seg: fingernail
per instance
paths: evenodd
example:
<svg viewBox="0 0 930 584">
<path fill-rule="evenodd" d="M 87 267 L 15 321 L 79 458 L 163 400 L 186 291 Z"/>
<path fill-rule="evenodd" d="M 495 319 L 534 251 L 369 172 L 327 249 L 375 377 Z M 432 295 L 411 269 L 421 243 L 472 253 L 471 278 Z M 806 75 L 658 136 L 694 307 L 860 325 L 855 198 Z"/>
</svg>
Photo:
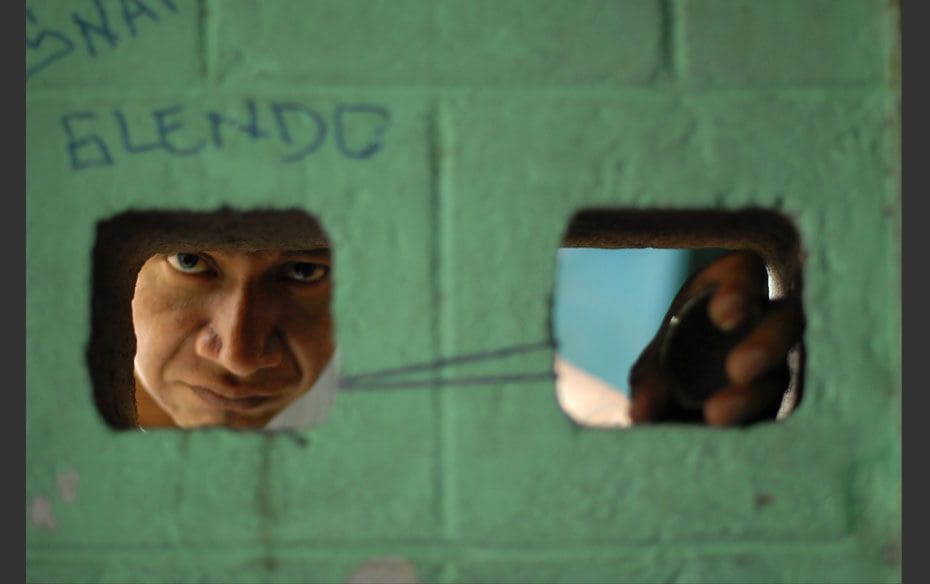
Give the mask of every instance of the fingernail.
<svg viewBox="0 0 930 584">
<path fill-rule="evenodd" d="M 710 317 L 717 323 L 718 327 L 725 331 L 729 331 L 735 328 L 743 321 L 745 316 L 746 304 L 745 300 L 741 294 L 737 292 L 728 292 L 714 302 L 713 306 L 714 310 Z"/>
</svg>

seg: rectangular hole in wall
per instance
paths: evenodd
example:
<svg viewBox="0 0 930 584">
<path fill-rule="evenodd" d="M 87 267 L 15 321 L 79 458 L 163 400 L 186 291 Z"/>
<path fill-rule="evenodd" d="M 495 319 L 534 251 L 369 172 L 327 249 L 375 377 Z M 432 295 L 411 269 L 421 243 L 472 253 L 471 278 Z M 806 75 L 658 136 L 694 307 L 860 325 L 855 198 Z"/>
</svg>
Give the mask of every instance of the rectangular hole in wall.
<svg viewBox="0 0 930 584">
<path fill-rule="evenodd" d="M 87 353 L 96 406 L 107 424 L 118 429 L 226 427 L 248 429 L 300 429 L 321 422 L 332 405 L 338 383 L 333 319 L 331 313 L 333 253 L 325 231 L 315 218 L 300 211 L 234 211 L 227 209 L 214 212 L 127 212 L 99 223 L 93 252 L 92 327 Z"/>
<path fill-rule="evenodd" d="M 774 212 L 754 209 L 741 211 L 641 211 L 592 210 L 579 212 L 570 223 L 557 256 L 553 325 L 557 348 L 555 366 L 558 403 L 573 421 L 585 427 L 622 428 L 641 423 L 676 422 L 732 426 L 783 418 L 800 402 L 803 376 L 802 343 L 804 316 L 801 301 L 802 252 L 796 230 L 786 218 Z"/>
</svg>

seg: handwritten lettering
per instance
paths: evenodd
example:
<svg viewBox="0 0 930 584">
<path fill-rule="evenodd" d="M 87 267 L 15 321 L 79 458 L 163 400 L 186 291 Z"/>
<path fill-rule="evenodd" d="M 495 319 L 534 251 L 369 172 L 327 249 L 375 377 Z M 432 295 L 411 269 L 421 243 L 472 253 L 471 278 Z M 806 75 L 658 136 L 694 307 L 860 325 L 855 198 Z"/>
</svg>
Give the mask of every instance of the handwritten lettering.
<svg viewBox="0 0 930 584">
<path fill-rule="evenodd" d="M 104 166 L 111 165 L 113 160 L 108 148 L 99 135 L 93 134 L 77 137 L 72 123 L 78 120 L 96 120 L 96 115 L 92 112 L 75 112 L 63 116 L 61 121 L 68 141 L 67 146 L 72 170 L 80 170 L 97 166 Z M 95 146 L 97 150 L 97 158 L 81 158 L 80 151 L 88 146 Z"/>
<path fill-rule="evenodd" d="M 335 116 L 336 138 L 338 147 L 347 157 L 359 159 L 369 158 L 382 148 L 384 136 L 390 116 L 385 108 L 379 106 L 365 105 L 341 105 L 337 107 Z M 367 117 L 369 122 L 373 122 L 373 125 L 369 126 L 368 138 L 360 143 L 360 147 L 353 147 L 347 144 L 346 133 L 346 128 L 352 125 L 352 118 L 359 118 L 363 116 Z M 360 125 L 357 119 L 355 125 Z"/>
<path fill-rule="evenodd" d="M 327 132 L 325 121 L 319 113 L 301 104 L 289 103 L 285 104 L 273 103 L 272 107 L 282 141 L 289 145 L 293 143 L 285 117 L 285 113 L 289 112 L 296 113 L 303 113 L 311 118 L 316 126 L 316 138 L 301 150 L 284 157 L 283 161 L 290 163 L 297 162 L 317 150 L 324 142 Z"/>
<path fill-rule="evenodd" d="M 123 145 L 126 152 L 136 154 L 142 153 L 158 149 L 161 145 L 158 141 L 154 141 L 147 143 L 138 143 L 134 144 L 131 138 L 129 124 L 125 115 L 119 110 L 114 110 L 113 114 L 116 119 L 119 126 Z"/>
<path fill-rule="evenodd" d="M 154 129 L 158 138 L 147 143 L 134 143 L 130 135 L 130 125 L 124 113 L 115 109 L 113 113 L 119 127 L 123 146 L 126 152 L 133 154 L 138 154 L 162 149 L 176 155 L 187 156 L 198 153 L 206 144 L 202 141 L 195 145 L 188 148 L 180 148 L 169 140 L 169 135 L 184 127 L 182 121 L 171 121 L 167 118 L 180 114 L 183 109 L 179 106 L 168 107 L 151 112 L 154 119 Z"/>
<path fill-rule="evenodd" d="M 114 124 L 108 123 L 110 116 L 85 111 L 66 113 L 61 119 L 70 168 L 75 171 L 115 164 L 117 154 L 139 155 L 162 151 L 174 156 L 191 156 L 199 153 L 209 146 L 216 150 L 226 147 L 228 143 L 241 143 L 242 135 L 252 142 L 273 137 L 259 125 L 259 104 L 253 100 L 244 100 L 246 115 L 234 116 L 208 111 L 203 115 L 188 113 L 179 105 L 158 108 L 132 116 L 117 108 L 110 112 Z M 337 104 L 330 117 L 303 103 L 270 101 L 267 105 L 277 130 L 276 141 L 287 152 L 280 161 L 292 164 L 306 159 L 323 148 L 332 133 L 334 149 L 347 159 L 360 160 L 371 158 L 384 149 L 391 116 L 386 107 L 373 104 Z M 231 128 L 239 131 L 229 136 L 223 133 L 222 128 Z"/>
<path fill-rule="evenodd" d="M 40 25 L 40 20 L 31 7 L 26 10 L 27 27 L 26 40 L 27 79 L 31 78 L 51 65 L 71 55 L 81 54 L 76 50 L 81 42 L 87 56 L 95 59 L 101 51 L 114 49 L 119 46 L 121 37 L 116 24 L 120 18 L 110 19 L 115 9 L 111 6 L 109 12 L 103 0 L 87 0 L 82 6 L 74 1 L 79 8 L 70 13 L 70 24 L 73 28 L 65 30 Z M 158 24 L 163 22 L 159 11 L 177 14 L 179 10 L 173 0 L 161 0 L 160 6 L 152 0 L 119 0 L 121 21 L 129 36 L 134 38 L 140 33 L 140 25 L 147 22 Z"/>
<path fill-rule="evenodd" d="M 144 16 L 157 23 L 159 20 L 158 14 L 154 11 L 141 0 L 122 0 L 122 11 L 124 20 L 130 32 L 131 36 L 135 37 L 137 33 L 135 22 L 138 18 Z"/>
<path fill-rule="evenodd" d="M 267 137 L 267 133 L 261 130 L 258 125 L 258 117 L 257 106 L 254 100 L 246 100 L 246 106 L 249 112 L 249 122 L 244 124 L 237 120 L 229 117 L 223 116 L 215 112 L 209 112 L 207 116 L 211 126 L 213 142 L 214 146 L 219 147 L 223 146 L 223 142 L 220 127 L 224 124 L 232 126 L 244 132 L 254 140 L 254 139 Z"/>
<path fill-rule="evenodd" d="M 69 38 L 59 31 L 55 30 L 43 29 L 33 36 L 29 34 L 29 25 L 38 25 L 38 19 L 33 13 L 31 9 L 27 9 L 27 33 L 26 37 L 27 47 L 27 79 L 54 62 L 63 58 L 73 51 L 75 45 Z M 34 61 L 30 66 L 29 61 Z"/>
<path fill-rule="evenodd" d="M 182 156 L 188 156 L 198 153 L 206 144 L 203 140 L 196 145 L 188 148 L 181 148 L 173 144 L 169 139 L 169 135 L 180 129 L 183 126 L 183 122 L 169 122 L 167 118 L 181 113 L 182 110 L 181 105 L 157 110 L 153 112 L 160 138 L 160 142 L 163 148 L 170 153 Z"/>
<path fill-rule="evenodd" d="M 102 37 L 106 40 L 110 47 L 115 47 L 119 38 L 113 31 L 110 26 L 107 14 L 100 0 L 92 0 L 97 12 L 98 23 L 91 22 L 78 13 L 72 13 L 72 20 L 78 28 L 84 39 L 87 51 L 92 57 L 96 57 L 97 53 L 96 47 L 93 41 L 93 35 L 97 35 Z"/>
</svg>

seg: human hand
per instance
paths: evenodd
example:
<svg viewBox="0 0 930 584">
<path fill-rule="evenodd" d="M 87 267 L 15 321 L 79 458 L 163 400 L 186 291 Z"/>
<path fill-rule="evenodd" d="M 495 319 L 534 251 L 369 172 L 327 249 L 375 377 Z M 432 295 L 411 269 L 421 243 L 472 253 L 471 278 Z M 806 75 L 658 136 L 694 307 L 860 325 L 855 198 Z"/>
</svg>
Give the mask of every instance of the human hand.
<svg viewBox="0 0 930 584">
<path fill-rule="evenodd" d="M 750 252 L 734 252 L 716 260 L 692 276 L 682 287 L 672 304 L 658 332 L 631 369 L 630 384 L 633 401 L 631 416 L 634 424 L 663 421 L 701 421 L 713 426 L 739 425 L 775 418 L 790 378 L 787 360 L 788 351 L 799 342 L 804 329 L 804 316 L 798 298 L 770 300 L 768 296 L 768 276 L 762 259 Z"/>
</svg>

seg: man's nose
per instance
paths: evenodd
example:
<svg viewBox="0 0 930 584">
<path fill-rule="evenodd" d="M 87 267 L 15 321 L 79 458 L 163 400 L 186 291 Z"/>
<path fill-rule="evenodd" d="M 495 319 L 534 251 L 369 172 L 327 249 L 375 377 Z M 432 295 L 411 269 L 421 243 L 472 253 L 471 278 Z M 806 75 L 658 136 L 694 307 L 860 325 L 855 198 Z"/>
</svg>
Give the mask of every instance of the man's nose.
<svg viewBox="0 0 930 584">
<path fill-rule="evenodd" d="M 200 332 L 196 342 L 196 350 L 199 355 L 215 362 L 236 376 L 247 377 L 263 369 L 271 368 L 280 364 L 283 358 L 284 344 L 278 324 L 274 303 L 246 286 L 242 286 L 222 293 L 215 303 L 209 321 Z"/>
</svg>

